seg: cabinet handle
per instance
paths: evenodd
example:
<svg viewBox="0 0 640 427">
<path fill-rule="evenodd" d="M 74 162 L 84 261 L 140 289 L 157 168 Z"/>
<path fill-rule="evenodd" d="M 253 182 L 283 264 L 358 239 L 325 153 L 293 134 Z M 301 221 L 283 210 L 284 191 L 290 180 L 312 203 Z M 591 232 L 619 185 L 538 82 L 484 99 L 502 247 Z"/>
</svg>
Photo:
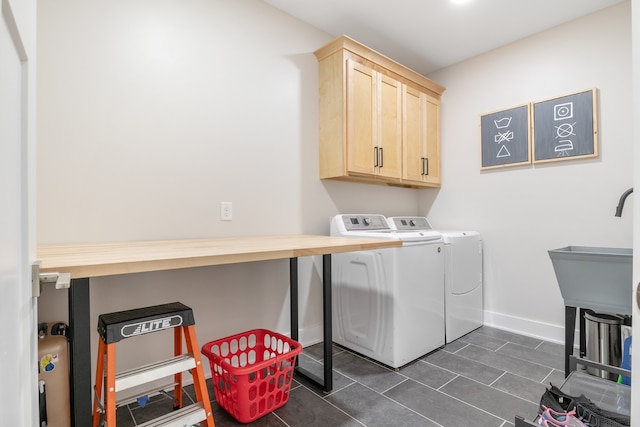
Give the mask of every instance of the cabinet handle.
<svg viewBox="0 0 640 427">
<path fill-rule="evenodd" d="M 419 160 L 421 160 L 421 175 L 425 175 L 425 161 L 424 163 L 425 158 L 423 157 Z"/>
<path fill-rule="evenodd" d="M 378 167 L 378 158 L 379 156 L 378 151 L 378 147 L 374 147 L 374 167 Z"/>
<path fill-rule="evenodd" d="M 428 158 L 424 158 L 425 166 L 425 175 L 429 175 L 429 163 Z"/>
<path fill-rule="evenodd" d="M 379 148 L 380 158 L 379 167 L 382 168 L 383 166 L 383 158 L 384 160 L 383 152 L 383 148 Z"/>
</svg>

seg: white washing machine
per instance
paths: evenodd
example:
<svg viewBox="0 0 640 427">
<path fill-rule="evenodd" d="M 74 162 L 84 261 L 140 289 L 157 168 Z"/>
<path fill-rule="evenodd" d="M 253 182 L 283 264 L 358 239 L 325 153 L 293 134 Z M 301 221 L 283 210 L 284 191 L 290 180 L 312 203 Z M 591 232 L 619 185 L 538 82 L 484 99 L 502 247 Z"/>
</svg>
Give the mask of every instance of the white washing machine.
<svg viewBox="0 0 640 427">
<path fill-rule="evenodd" d="M 337 254 L 332 255 L 333 339 L 336 343 L 394 368 L 400 367 L 444 345 L 444 251 L 442 235 L 434 231 L 393 231 L 383 215 L 355 215 L 338 215 L 330 219 L 331 236 L 343 236 L 400 239 L 403 243 L 402 247 Z"/>
<path fill-rule="evenodd" d="M 437 231 L 443 235 L 445 254 L 445 271 L 444 275 L 445 303 L 445 327 L 446 343 L 449 343 L 478 328 L 483 325 L 483 273 L 482 260 L 483 246 L 480 233 L 473 231 Z M 418 230 L 423 227 L 427 230 L 433 230 L 427 219 L 423 217 L 408 217 L 392 217 L 388 218 L 389 223 L 393 229 L 409 228 Z"/>
</svg>

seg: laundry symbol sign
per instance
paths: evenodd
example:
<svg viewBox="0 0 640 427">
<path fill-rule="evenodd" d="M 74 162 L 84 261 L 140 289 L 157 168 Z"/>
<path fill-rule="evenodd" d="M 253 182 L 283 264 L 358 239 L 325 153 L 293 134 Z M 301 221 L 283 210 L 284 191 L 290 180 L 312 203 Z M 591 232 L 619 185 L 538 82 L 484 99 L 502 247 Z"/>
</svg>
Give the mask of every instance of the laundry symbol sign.
<svg viewBox="0 0 640 427">
<path fill-rule="evenodd" d="M 530 103 L 481 115 L 480 120 L 481 163 L 482 169 L 530 163 L 531 147 L 529 139 L 530 131 Z"/>
<path fill-rule="evenodd" d="M 511 141 L 514 137 L 514 133 L 511 131 L 507 131 L 503 133 L 499 132 L 494 136 L 494 139 L 497 144 L 498 143 L 507 142 Z"/>
<path fill-rule="evenodd" d="M 494 136 L 494 143 L 501 144 L 495 158 L 511 157 L 511 153 L 505 144 L 513 140 L 514 138 L 514 132 L 509 129 L 510 124 L 511 126 L 512 117 L 505 117 L 500 119 L 494 120 L 494 124 L 496 128 L 496 133 Z"/>
<path fill-rule="evenodd" d="M 554 105 L 554 120 L 556 121 L 569 119 L 573 117 L 573 102 L 569 102 L 565 103 Z"/>
<path fill-rule="evenodd" d="M 556 133 L 555 139 L 557 140 L 554 147 L 557 157 L 562 157 L 569 156 L 571 151 L 574 149 L 574 144 L 572 138 L 576 136 L 574 129 L 577 122 L 574 122 L 567 121 L 573 118 L 574 114 L 574 106 L 573 102 L 568 102 L 554 105 L 554 121 L 562 123 L 554 126 Z"/>
</svg>

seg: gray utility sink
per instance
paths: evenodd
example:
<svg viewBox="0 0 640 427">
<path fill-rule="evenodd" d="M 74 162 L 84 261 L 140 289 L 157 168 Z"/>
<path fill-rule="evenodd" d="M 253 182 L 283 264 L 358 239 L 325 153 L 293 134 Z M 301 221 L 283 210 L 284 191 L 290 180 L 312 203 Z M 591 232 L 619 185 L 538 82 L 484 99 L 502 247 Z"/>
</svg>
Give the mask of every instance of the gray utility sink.
<svg viewBox="0 0 640 427">
<path fill-rule="evenodd" d="M 553 265 L 558 283 L 566 306 L 585 308 L 602 312 L 631 315 L 632 307 L 632 248 L 609 248 L 597 247 L 569 246 L 562 248 L 548 251 Z"/>
</svg>

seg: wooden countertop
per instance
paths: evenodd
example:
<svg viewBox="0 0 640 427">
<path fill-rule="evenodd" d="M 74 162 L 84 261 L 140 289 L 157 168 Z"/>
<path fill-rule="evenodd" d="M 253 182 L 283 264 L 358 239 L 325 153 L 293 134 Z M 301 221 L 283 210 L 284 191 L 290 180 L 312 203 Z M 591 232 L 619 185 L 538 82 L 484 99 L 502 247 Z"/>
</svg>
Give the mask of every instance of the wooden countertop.
<svg viewBox="0 0 640 427">
<path fill-rule="evenodd" d="M 37 260 L 41 261 L 41 272 L 71 273 L 71 278 L 84 278 L 215 265 L 238 263 L 347 252 L 372 249 L 398 247 L 402 245 L 401 240 L 390 240 L 312 235 L 279 235 L 204 239 L 151 241 L 49 245 L 38 245 L 37 250 Z"/>
</svg>

